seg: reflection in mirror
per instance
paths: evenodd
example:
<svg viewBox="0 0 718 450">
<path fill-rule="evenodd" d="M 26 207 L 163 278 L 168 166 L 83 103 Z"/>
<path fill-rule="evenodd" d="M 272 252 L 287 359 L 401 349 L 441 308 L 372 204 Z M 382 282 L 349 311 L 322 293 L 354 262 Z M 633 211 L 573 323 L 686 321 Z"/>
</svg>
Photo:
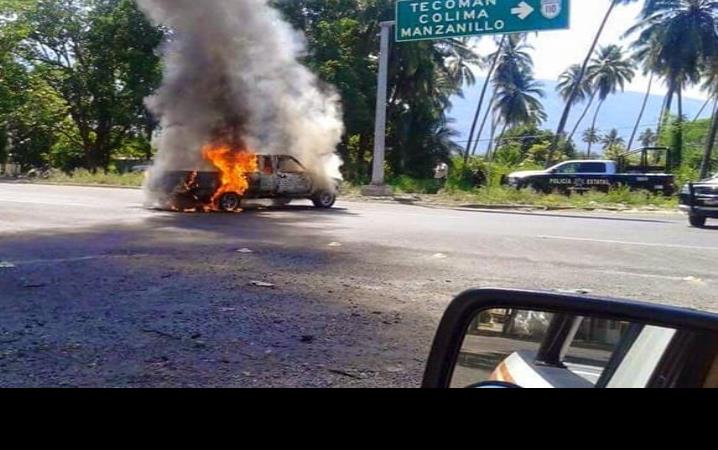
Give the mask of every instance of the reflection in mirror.
<svg viewBox="0 0 718 450">
<path fill-rule="evenodd" d="M 597 388 L 694 387 L 718 387 L 715 372 L 718 365 L 718 339 L 715 335 L 591 317 L 580 317 L 539 311 L 509 310 L 484 310 L 474 319 L 466 333 L 454 370 L 451 386 L 455 388 L 482 387 L 488 382 L 499 382 L 524 388 Z"/>
</svg>

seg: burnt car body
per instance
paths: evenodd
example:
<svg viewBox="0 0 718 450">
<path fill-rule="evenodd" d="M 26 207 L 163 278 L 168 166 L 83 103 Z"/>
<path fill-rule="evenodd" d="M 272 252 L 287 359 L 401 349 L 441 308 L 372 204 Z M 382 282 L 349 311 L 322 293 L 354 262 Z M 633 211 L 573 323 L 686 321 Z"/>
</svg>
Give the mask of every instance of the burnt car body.
<svg viewBox="0 0 718 450">
<path fill-rule="evenodd" d="M 714 219 L 718 219 L 718 173 L 712 178 L 696 183 L 690 183 L 683 188 L 680 195 L 680 209 L 689 216 L 690 224 L 695 227 L 701 228 L 705 226 L 708 218 Z"/>
<path fill-rule="evenodd" d="M 333 180 L 328 187 L 326 182 L 321 182 L 294 157 L 281 155 L 257 155 L 257 172 L 246 175 L 249 186 L 245 193 L 227 192 L 215 198 L 222 185 L 220 172 L 206 171 L 197 172 L 187 171 L 174 171 L 166 172 L 152 181 L 148 187 L 155 197 L 160 199 L 161 207 L 168 209 L 190 210 L 195 208 L 200 209 L 204 206 L 211 205 L 213 209 L 228 212 L 236 211 L 241 208 L 242 199 L 274 199 L 277 204 L 285 205 L 296 199 L 310 199 L 317 208 L 331 208 L 335 204 L 339 189 L 340 180 Z"/>
</svg>

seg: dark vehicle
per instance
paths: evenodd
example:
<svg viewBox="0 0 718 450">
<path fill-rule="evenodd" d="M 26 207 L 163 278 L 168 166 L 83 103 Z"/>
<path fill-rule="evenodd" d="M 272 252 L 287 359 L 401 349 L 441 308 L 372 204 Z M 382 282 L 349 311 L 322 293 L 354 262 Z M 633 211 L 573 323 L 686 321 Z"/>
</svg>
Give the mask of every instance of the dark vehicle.
<svg viewBox="0 0 718 450">
<path fill-rule="evenodd" d="M 680 209 L 689 216 L 689 221 L 692 226 L 700 228 L 705 227 L 707 218 L 718 219 L 718 173 L 713 178 L 697 183 L 692 183 L 685 186 L 680 193 Z"/>
<path fill-rule="evenodd" d="M 598 190 L 606 192 L 612 188 L 626 186 L 633 190 L 644 190 L 669 196 L 675 194 L 675 176 L 658 172 L 665 172 L 665 168 L 648 165 L 648 155 L 650 151 L 656 152 L 664 149 L 641 149 L 641 164 L 634 166 L 628 165 L 629 156 L 636 153 L 627 154 L 618 162 L 611 160 L 577 160 L 564 162 L 544 171 L 531 171 L 511 173 L 506 180 L 507 185 L 520 189 L 532 188 L 538 191 L 547 193 L 558 191 L 562 193 L 585 192 L 591 190 Z"/>
<path fill-rule="evenodd" d="M 449 306 L 436 336 L 425 374 L 423 386 L 428 388 L 718 388 L 718 316 L 698 311 L 638 302 L 542 292 L 483 289 L 465 292 Z"/>
<path fill-rule="evenodd" d="M 221 187 L 221 178 L 219 172 L 202 172 L 180 171 L 167 172 L 157 179 L 149 186 L 149 190 L 159 198 L 163 208 L 185 210 L 199 208 L 203 205 L 209 205 L 220 211 L 231 212 L 240 209 L 242 201 L 246 199 L 274 199 L 276 204 L 285 205 L 296 199 L 310 199 L 317 208 L 329 209 L 333 207 L 337 198 L 340 180 L 333 180 L 329 186 L 319 182 L 314 175 L 305 169 L 299 161 L 290 156 L 258 155 L 257 167 L 258 171 L 248 175 L 249 189 L 242 194 L 235 192 L 227 192 L 216 198 L 216 194 Z"/>
</svg>

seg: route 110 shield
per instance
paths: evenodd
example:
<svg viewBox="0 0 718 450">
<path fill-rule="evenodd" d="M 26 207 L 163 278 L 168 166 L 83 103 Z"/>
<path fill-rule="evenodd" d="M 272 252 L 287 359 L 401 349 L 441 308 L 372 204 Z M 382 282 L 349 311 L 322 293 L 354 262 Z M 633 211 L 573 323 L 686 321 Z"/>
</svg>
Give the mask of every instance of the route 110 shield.
<svg viewBox="0 0 718 450">
<path fill-rule="evenodd" d="M 562 4 L 561 0 L 541 0 L 541 11 L 543 16 L 547 19 L 554 19 L 558 17 L 561 13 L 562 9 Z"/>
</svg>

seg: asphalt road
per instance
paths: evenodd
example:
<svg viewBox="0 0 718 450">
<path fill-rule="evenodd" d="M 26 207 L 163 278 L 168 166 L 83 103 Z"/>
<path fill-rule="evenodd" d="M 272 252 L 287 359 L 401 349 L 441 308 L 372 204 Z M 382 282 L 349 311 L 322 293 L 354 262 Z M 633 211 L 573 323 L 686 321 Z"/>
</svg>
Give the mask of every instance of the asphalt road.
<svg viewBox="0 0 718 450">
<path fill-rule="evenodd" d="M 377 203 L 342 202 L 332 211 L 318 211 L 302 203 L 282 209 L 255 209 L 233 215 L 168 214 L 144 209 L 142 193 L 136 190 L 0 184 L 0 386 L 170 386 L 287 387 L 418 386 L 435 329 L 446 306 L 455 295 L 473 286 L 575 290 L 718 311 L 718 229 L 692 230 L 681 215 L 536 214 L 466 210 Z"/>
</svg>

